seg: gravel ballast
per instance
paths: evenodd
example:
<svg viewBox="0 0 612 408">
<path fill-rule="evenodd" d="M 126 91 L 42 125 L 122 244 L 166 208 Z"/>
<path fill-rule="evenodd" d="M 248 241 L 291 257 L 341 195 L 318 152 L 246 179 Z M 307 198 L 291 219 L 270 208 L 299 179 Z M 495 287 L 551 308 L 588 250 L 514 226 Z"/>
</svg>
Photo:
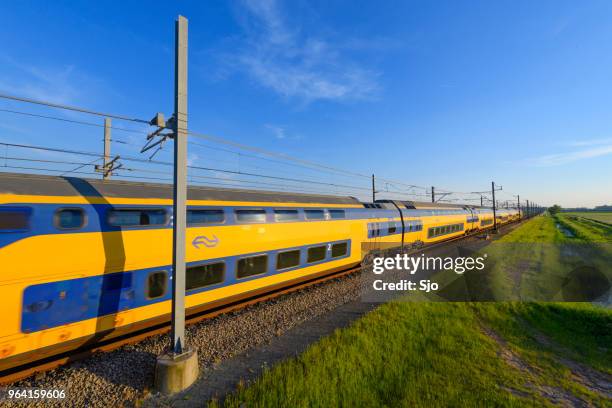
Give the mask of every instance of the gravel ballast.
<svg viewBox="0 0 612 408">
<path fill-rule="evenodd" d="M 206 370 L 232 357 L 258 345 L 266 343 L 295 326 L 327 312 L 360 296 L 360 280 L 357 273 L 313 286 L 306 289 L 191 325 L 186 328 L 186 342 L 197 350 L 201 371 Z M 148 338 L 138 344 L 127 345 L 108 353 L 98 353 L 85 360 L 75 362 L 12 384 L 11 388 L 66 389 L 66 398 L 62 400 L 29 401 L 27 406 L 84 406 L 99 407 L 139 405 L 150 392 L 153 385 L 156 359 L 169 344 L 169 334 L 164 334 Z M 23 406 L 23 402 L 9 402 L 7 406 Z"/>
</svg>

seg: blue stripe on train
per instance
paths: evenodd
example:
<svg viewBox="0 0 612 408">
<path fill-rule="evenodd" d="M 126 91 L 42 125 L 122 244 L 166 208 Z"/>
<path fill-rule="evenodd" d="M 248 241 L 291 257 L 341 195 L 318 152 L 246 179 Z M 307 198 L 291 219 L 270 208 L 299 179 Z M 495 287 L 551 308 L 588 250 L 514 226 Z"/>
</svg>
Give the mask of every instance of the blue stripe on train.
<svg viewBox="0 0 612 408">
<path fill-rule="evenodd" d="M 154 299 L 146 298 L 149 273 L 163 271 L 167 274 L 171 269 L 170 265 L 125 272 L 114 273 L 90 277 L 51 282 L 29 286 L 24 290 L 22 308 L 21 331 L 27 333 L 103 316 L 171 299 L 170 285 L 167 285 L 164 295 Z M 342 240 L 264 252 L 247 254 L 187 263 L 187 267 L 215 263 L 222 261 L 226 264 L 225 280 L 221 283 L 188 291 L 187 296 L 242 282 L 273 275 L 349 257 L 351 253 L 351 240 Z M 235 276 L 236 264 L 240 258 L 268 254 L 267 273 L 239 279 Z M 300 265 L 280 271 L 276 271 L 276 254 L 283 251 L 300 249 Z M 307 264 L 306 259 L 308 247 L 327 245 L 326 258 L 321 261 Z M 347 255 L 331 258 L 331 245 L 336 243 L 347 243 Z M 171 276 L 168 276 L 167 282 L 171 282 Z"/>
<path fill-rule="evenodd" d="M 16 241 L 38 235 L 83 233 L 88 232 L 154 229 L 171 229 L 171 221 L 164 225 L 125 227 L 110 226 L 106 221 L 108 209 L 163 209 L 167 212 L 169 221 L 172 217 L 172 207 L 155 205 L 118 205 L 100 204 L 88 205 L 44 204 L 21 204 L 14 204 L 0 205 L 0 212 L 4 209 L 21 209 L 31 212 L 31 216 L 29 229 L 24 231 L 0 231 L 0 248 Z M 274 223 L 273 208 L 288 208 L 281 205 L 264 207 L 242 206 L 189 206 L 189 209 L 223 209 L 225 213 L 225 222 L 206 224 L 205 227 L 216 227 L 239 224 L 233 214 L 235 209 L 245 209 L 258 208 L 266 210 L 266 223 Z M 66 230 L 59 229 L 54 224 L 54 216 L 57 210 L 67 208 L 78 208 L 84 211 L 86 218 L 86 223 L 82 228 Z M 397 210 L 377 210 L 354 208 L 344 208 L 346 219 L 365 219 L 377 217 L 384 218 L 397 217 Z M 321 222 L 321 220 L 306 220 L 304 215 L 303 208 L 298 208 L 301 222 Z M 318 207 L 312 209 L 326 209 L 327 207 Z"/>
<path fill-rule="evenodd" d="M 89 232 L 153 229 L 164 229 L 171 228 L 171 221 L 164 225 L 122 227 L 112 226 L 106 222 L 108 209 L 164 209 L 168 215 L 168 220 L 172 219 L 172 207 L 155 205 L 131 205 L 87 204 L 83 205 L 61 204 L 37 204 L 15 203 L 0 205 L 0 211 L 7 209 L 20 209 L 31 213 L 30 225 L 28 230 L 14 230 L 6 231 L 0 230 L 0 248 L 16 241 L 38 235 L 61 234 L 69 234 Z M 66 230 L 59 229 L 54 224 L 54 216 L 57 210 L 67 208 L 78 208 L 84 211 L 86 218 L 86 223 L 82 228 Z M 275 223 L 273 209 L 288 208 L 281 205 L 275 206 L 241 206 L 237 205 L 224 207 L 214 206 L 189 206 L 190 209 L 223 209 L 225 213 L 225 222 L 214 224 L 206 224 L 206 226 L 222 226 L 239 224 L 233 215 L 235 209 L 259 208 L 266 210 L 266 223 Z M 380 218 L 397 218 L 397 210 L 392 209 L 343 208 L 348 220 Z M 404 215 L 410 217 L 418 217 L 440 215 L 452 212 L 451 210 L 411 210 L 401 209 Z M 321 220 L 306 220 L 302 207 L 291 207 L 298 209 L 301 222 L 316 222 Z M 321 207 L 308 207 L 308 209 L 329 209 L 322 205 Z"/>
</svg>

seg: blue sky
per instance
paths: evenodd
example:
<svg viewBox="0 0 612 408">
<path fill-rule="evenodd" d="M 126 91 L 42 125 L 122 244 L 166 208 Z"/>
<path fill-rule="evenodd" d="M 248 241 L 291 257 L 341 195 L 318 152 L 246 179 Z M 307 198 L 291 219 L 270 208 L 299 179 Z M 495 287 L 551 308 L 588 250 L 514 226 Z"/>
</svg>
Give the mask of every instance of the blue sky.
<svg viewBox="0 0 612 408">
<path fill-rule="evenodd" d="M 455 191 L 487 190 L 492 179 L 505 187 L 501 199 L 511 199 L 513 193 L 545 205 L 586 206 L 612 203 L 612 3 L 608 1 L 433 1 L 311 1 L 261 1 L 140 2 L 102 3 L 90 2 L 3 2 L 0 7 L 3 18 L 0 34 L 5 40 L 0 51 L 0 92 L 76 105 L 145 119 L 157 111 L 172 112 L 174 20 L 179 13 L 189 18 L 189 93 L 190 129 L 239 142 L 365 174 L 371 173 L 421 186 L 433 185 Z M 0 141 L 69 147 L 81 150 L 99 150 L 99 130 L 0 113 Z M 0 101 L 0 108 L 40 113 L 54 113 L 14 102 Z M 217 158 L 212 150 L 191 154 L 192 162 L 214 163 Z"/>
</svg>

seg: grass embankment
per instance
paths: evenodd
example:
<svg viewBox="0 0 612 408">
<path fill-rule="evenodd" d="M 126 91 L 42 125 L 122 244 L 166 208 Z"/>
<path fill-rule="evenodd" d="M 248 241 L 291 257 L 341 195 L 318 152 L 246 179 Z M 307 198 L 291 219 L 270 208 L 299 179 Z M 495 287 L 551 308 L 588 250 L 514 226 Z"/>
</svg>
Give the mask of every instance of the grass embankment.
<svg viewBox="0 0 612 408">
<path fill-rule="evenodd" d="M 227 406 L 406 406 L 496 406 L 577 405 L 612 406 L 609 388 L 612 372 L 612 314 L 610 310 L 588 304 L 532 303 L 418 303 L 397 301 L 383 305 L 348 327 L 320 340 L 301 355 L 275 366 L 249 387 L 242 387 L 223 402 Z M 510 242 L 530 242 L 534 241 L 561 242 L 568 239 L 555 228 L 555 220 L 550 217 L 537 217 L 503 238 Z"/>
</svg>

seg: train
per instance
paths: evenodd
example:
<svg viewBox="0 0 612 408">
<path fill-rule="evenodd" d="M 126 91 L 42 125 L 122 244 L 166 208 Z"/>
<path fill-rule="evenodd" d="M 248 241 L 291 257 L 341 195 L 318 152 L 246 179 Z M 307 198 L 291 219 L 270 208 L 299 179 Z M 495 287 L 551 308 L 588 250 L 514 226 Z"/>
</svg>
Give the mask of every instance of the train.
<svg viewBox="0 0 612 408">
<path fill-rule="evenodd" d="M 172 186 L 163 184 L 10 173 L 0 173 L 0 302 L 3 306 L 0 330 L 0 370 L 5 370 L 161 324 L 170 320 L 172 273 Z M 186 244 L 186 313 L 208 310 L 359 265 L 369 251 L 401 245 L 430 244 L 493 228 L 493 209 L 474 206 L 387 200 L 366 203 L 351 197 L 190 186 L 188 190 Z M 496 215 L 498 225 L 518 220 L 521 212 L 511 209 L 498 209 Z"/>
</svg>

